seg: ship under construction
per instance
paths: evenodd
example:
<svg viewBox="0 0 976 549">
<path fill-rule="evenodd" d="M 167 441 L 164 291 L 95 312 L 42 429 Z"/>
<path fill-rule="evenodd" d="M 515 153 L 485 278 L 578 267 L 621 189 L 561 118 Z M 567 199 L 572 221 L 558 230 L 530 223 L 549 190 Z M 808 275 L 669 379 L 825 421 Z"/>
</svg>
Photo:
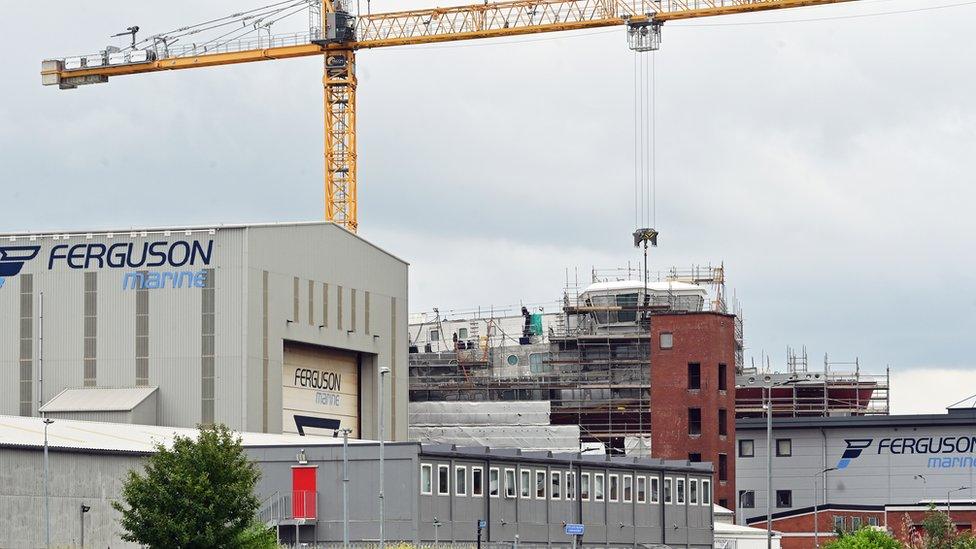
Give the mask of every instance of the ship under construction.
<svg viewBox="0 0 976 549">
<path fill-rule="evenodd" d="M 759 366 L 744 364 L 743 313 L 735 297 L 727 298 L 725 265 L 676 269 L 651 275 L 638 268 L 593 269 L 583 280 L 567 274 L 562 297 L 558 302 L 412 314 L 410 326 L 410 402 L 503 402 L 548 401 L 553 425 L 579 425 L 581 444 L 596 443 L 613 453 L 651 453 L 654 425 L 683 429 L 684 425 L 663 424 L 659 418 L 675 416 L 665 412 L 669 391 L 682 394 L 715 391 L 719 398 L 698 413 L 679 411 L 690 434 L 709 430 L 700 424 L 716 413 L 716 421 L 734 422 L 734 418 L 762 416 L 766 402 L 771 400 L 773 415 L 783 417 L 888 414 L 888 376 L 864 373 L 858 360 L 838 363 L 825 357 L 822 370 L 810 367 L 806 350 L 787 350 L 785 367 L 777 370 L 767 356 Z M 721 425 L 716 435 L 735 430 Z M 730 397 L 729 410 L 720 399 Z M 684 353 L 674 353 L 686 342 Z M 722 380 L 731 378 L 731 389 Z"/>
</svg>

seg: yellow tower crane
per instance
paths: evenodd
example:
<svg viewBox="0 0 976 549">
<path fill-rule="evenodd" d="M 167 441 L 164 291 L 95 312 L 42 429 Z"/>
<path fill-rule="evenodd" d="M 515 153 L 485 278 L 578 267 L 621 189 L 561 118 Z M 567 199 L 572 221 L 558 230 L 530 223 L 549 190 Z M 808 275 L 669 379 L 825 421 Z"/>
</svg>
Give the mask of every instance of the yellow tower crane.
<svg viewBox="0 0 976 549">
<path fill-rule="evenodd" d="M 356 50 L 499 37 L 626 25 L 627 46 L 640 53 L 659 49 L 662 25 L 665 21 L 838 3 L 851 0 L 518 0 L 372 14 L 353 15 L 343 0 L 299 0 L 274 5 L 299 6 L 309 12 L 309 33 L 282 37 L 269 35 L 267 40 L 226 42 L 173 46 L 164 34 L 136 43 L 137 26 L 122 35 L 132 34 L 132 47 L 107 49 L 93 55 L 46 60 L 42 62 L 42 83 L 68 89 L 87 84 L 103 83 L 116 76 L 319 55 L 324 55 L 325 167 L 325 218 L 355 232 L 358 228 L 356 118 Z"/>
</svg>

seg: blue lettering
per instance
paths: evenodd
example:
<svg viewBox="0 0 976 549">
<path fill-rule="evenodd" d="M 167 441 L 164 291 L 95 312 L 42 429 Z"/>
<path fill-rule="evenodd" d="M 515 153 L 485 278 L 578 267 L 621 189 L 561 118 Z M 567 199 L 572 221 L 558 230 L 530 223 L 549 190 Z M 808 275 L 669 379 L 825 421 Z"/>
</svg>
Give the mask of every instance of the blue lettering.
<svg viewBox="0 0 976 549">
<path fill-rule="evenodd" d="M 145 286 L 145 288 L 150 289 L 158 289 L 162 287 L 160 273 L 156 272 L 150 272 L 147 276 Z"/>
<path fill-rule="evenodd" d="M 202 270 L 193 274 L 193 287 L 198 288 L 205 288 L 207 284 L 207 275 L 206 271 Z"/>
<path fill-rule="evenodd" d="M 143 274 L 136 272 L 125 273 L 123 280 L 123 290 L 132 289 L 144 289 L 144 278 Z"/>
<path fill-rule="evenodd" d="M 878 446 L 878 454 L 880 454 L 882 450 L 885 446 L 889 446 L 890 448 L 891 443 L 891 439 L 886 438 L 880 440 Z"/>
<path fill-rule="evenodd" d="M 199 241 L 194 241 L 193 246 L 191 264 L 195 265 L 198 255 L 203 265 L 210 265 L 213 245 L 213 240 L 209 240 L 205 251 L 203 247 Z"/>
<path fill-rule="evenodd" d="M 52 248 L 49 260 L 48 270 L 52 270 L 55 259 L 64 259 L 68 256 L 58 254 L 58 251 L 63 249 L 65 250 L 69 247 L 66 245 L 57 245 Z"/>
<path fill-rule="evenodd" d="M 93 260 L 97 260 L 98 268 L 101 269 L 104 265 L 104 260 L 103 258 L 107 250 L 105 245 L 96 243 L 88 246 L 86 254 L 85 265 L 85 269 L 91 269 Z"/>
<path fill-rule="evenodd" d="M 71 247 L 68 253 L 67 262 L 68 266 L 73 269 L 80 269 L 84 268 L 85 251 L 88 245 L 80 244 Z M 78 263 L 74 262 L 78 259 Z"/>
<path fill-rule="evenodd" d="M 158 241 L 148 245 L 148 252 L 150 257 L 157 258 L 146 263 L 146 267 L 156 267 L 165 265 L 167 262 L 167 254 L 157 248 L 166 246 L 167 243 L 162 241 Z"/>
<path fill-rule="evenodd" d="M 191 256 L 190 246 L 187 242 L 181 241 L 171 244 L 169 251 L 169 261 L 171 266 L 176 267 L 181 267 L 191 260 L 190 254 Z M 182 250 L 182 258 L 177 261 L 177 249 Z"/>
<path fill-rule="evenodd" d="M 127 254 L 127 250 L 131 248 L 131 244 L 123 243 L 116 243 L 109 247 L 107 255 L 106 263 L 109 267 L 116 268 L 126 267 L 125 266 Z"/>
<path fill-rule="evenodd" d="M 145 264 L 147 257 L 148 243 L 143 243 L 141 255 L 138 262 L 133 262 L 134 253 L 136 246 L 130 243 L 129 245 L 128 256 L 126 259 L 126 263 L 129 268 L 140 268 Z"/>
</svg>

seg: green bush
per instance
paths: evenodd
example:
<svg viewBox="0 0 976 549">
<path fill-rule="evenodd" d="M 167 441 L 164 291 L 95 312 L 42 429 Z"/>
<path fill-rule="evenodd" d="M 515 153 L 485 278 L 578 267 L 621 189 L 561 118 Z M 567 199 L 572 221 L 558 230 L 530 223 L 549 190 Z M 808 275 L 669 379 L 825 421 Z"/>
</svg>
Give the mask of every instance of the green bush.
<svg viewBox="0 0 976 549">
<path fill-rule="evenodd" d="M 903 545 L 897 540 L 886 532 L 877 528 L 866 527 L 851 533 L 843 533 L 835 540 L 825 545 L 825 549 L 903 549 Z"/>
</svg>

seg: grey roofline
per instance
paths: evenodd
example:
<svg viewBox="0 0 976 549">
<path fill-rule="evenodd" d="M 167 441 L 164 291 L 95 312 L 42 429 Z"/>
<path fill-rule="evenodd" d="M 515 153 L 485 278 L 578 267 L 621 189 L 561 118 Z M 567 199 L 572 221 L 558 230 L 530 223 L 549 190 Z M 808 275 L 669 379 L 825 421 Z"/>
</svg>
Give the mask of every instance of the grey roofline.
<svg viewBox="0 0 976 549">
<path fill-rule="evenodd" d="M 422 444 L 420 453 L 421 457 L 436 457 L 454 459 L 512 461 L 540 464 L 555 464 L 567 466 L 583 465 L 590 467 L 602 467 L 614 469 L 635 469 L 657 471 L 676 471 L 712 475 L 714 471 L 710 462 L 697 463 L 677 461 L 616 456 L 588 455 L 577 453 L 527 452 L 516 449 L 493 449 L 485 447 L 460 447 L 444 444 Z"/>
<path fill-rule="evenodd" d="M 106 228 L 91 230 L 30 231 L 10 232 L 0 232 L 0 238 L 17 237 L 36 237 L 40 238 L 67 235 L 75 236 L 92 234 L 93 235 L 104 235 L 110 233 L 142 232 L 153 233 L 161 233 L 167 231 L 196 231 L 230 229 L 325 225 L 329 225 L 344 231 L 357 239 L 400 262 L 409 265 L 407 261 L 395 255 L 357 234 L 333 222 L 332 221 L 299 221 L 248 223 L 225 223 L 205 225 L 165 226 L 150 227 Z"/>
<path fill-rule="evenodd" d="M 976 409 L 968 408 L 964 409 L 951 409 L 945 414 L 894 415 L 821 417 L 807 418 L 773 418 L 773 429 L 804 429 L 882 427 L 937 426 L 964 425 L 969 426 L 976 426 Z M 736 431 L 765 430 L 767 421 L 763 418 L 745 418 L 736 420 Z"/>
</svg>

